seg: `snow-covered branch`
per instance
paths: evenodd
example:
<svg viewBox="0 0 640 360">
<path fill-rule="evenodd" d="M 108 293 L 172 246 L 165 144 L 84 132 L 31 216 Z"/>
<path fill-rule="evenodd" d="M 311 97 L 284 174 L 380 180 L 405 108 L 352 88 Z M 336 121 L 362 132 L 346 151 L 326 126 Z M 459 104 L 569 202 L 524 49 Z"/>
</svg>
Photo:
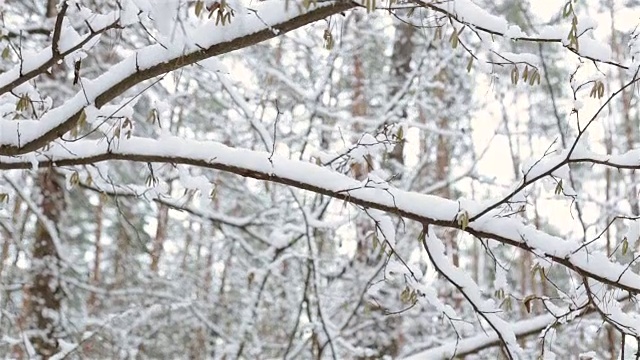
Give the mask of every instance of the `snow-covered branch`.
<svg viewBox="0 0 640 360">
<path fill-rule="evenodd" d="M 46 72 L 58 62 L 83 49 L 87 51 L 94 46 L 100 35 L 111 29 L 121 28 L 120 18 L 115 12 L 105 15 L 94 15 L 87 23 L 90 30 L 87 34 L 80 36 L 65 20 L 66 10 L 56 20 L 53 32 L 52 45 L 40 51 L 35 54 L 31 54 L 26 58 L 21 59 L 20 63 L 10 70 L 0 74 L 0 95 L 12 91 L 21 85 Z M 62 9 L 66 9 L 67 2 L 64 2 L 65 6 Z"/>
<path fill-rule="evenodd" d="M 520 357 L 522 350 L 517 341 L 516 335 L 512 330 L 508 323 L 497 314 L 501 312 L 493 302 L 483 299 L 478 286 L 468 274 L 453 265 L 445 254 L 445 245 L 433 233 L 429 231 L 428 225 L 425 225 L 421 239 L 423 246 L 436 270 L 450 283 L 458 289 L 471 305 L 476 313 L 487 322 L 497 336 L 500 342 L 504 345 L 506 354 L 509 359 Z"/>
<path fill-rule="evenodd" d="M 545 10 L 536 2 L 495 4 L 489 0 L 91 0 L 46 0 L 40 3 L 0 0 L 0 281 L 3 290 L 0 352 L 16 358 L 210 357 L 215 358 L 447 358 L 470 355 L 565 358 L 577 352 L 609 359 L 638 348 L 624 341 L 640 336 L 637 299 L 640 295 L 639 133 L 635 103 L 640 32 L 619 15 L 640 7 L 613 0 L 600 7 L 573 0 Z M 602 23 L 611 34 L 594 31 Z"/>
<path fill-rule="evenodd" d="M 582 58 L 596 62 L 611 65 L 623 69 L 629 69 L 629 65 L 617 62 L 612 58 L 609 46 L 585 35 L 583 32 L 593 25 L 593 19 L 585 19 L 581 29 L 575 43 L 571 44 L 567 37 L 570 32 L 570 26 L 547 26 L 538 34 L 526 34 L 516 25 L 510 23 L 504 18 L 491 14 L 470 0 L 433 1 L 415 0 L 409 1 L 443 14 L 461 24 L 468 26 L 478 32 L 499 36 L 515 41 L 541 43 L 557 43 Z"/>
<path fill-rule="evenodd" d="M 261 4 L 252 12 L 240 15 L 222 31 L 212 22 L 208 22 L 182 43 L 173 45 L 169 48 L 162 44 L 155 44 L 136 51 L 96 79 L 83 81 L 83 89 L 60 106 L 49 111 L 37 121 L 31 120 L 16 120 L 0 119 L 0 154 L 7 155 L 22 154 L 39 149 L 73 128 L 83 116 L 85 107 L 92 105 L 99 109 L 137 84 L 149 79 L 206 59 L 256 44 L 353 7 L 350 1 L 323 2 L 307 10 L 292 6 L 286 12 L 284 2 L 278 5 L 268 2 Z M 10 91 L 14 86 L 14 81 L 23 82 L 22 71 L 18 69 L 0 80 Z M 41 65 L 33 66 L 33 71 L 36 75 L 41 72 L 40 67 L 48 68 L 54 60 L 44 60 Z M 79 42 L 75 48 L 82 46 L 88 40 Z M 260 21 L 256 21 L 255 14 L 259 14 Z"/>
<path fill-rule="evenodd" d="M 580 243 L 550 235 L 523 223 L 516 219 L 500 217 L 492 211 L 466 225 L 459 221 L 461 212 L 473 213 L 482 209 L 482 204 L 468 201 L 460 202 L 439 197 L 389 188 L 369 187 L 364 183 L 326 168 L 302 161 L 288 159 L 263 152 L 231 148 L 219 143 L 188 141 L 173 137 L 156 140 L 134 137 L 129 139 L 121 139 L 117 145 L 104 140 L 90 141 L 86 140 L 54 147 L 45 154 L 30 158 L 0 157 L 0 169 L 30 168 L 40 166 L 63 166 L 89 164 L 111 160 L 120 160 L 184 164 L 226 171 L 247 177 L 275 182 L 344 200 L 368 208 L 378 209 L 423 223 L 452 228 L 459 228 L 475 236 L 492 239 L 539 254 L 582 275 L 635 294 L 640 293 L 640 276 L 625 266 L 610 261 L 604 253 L 587 251 Z"/>
<path fill-rule="evenodd" d="M 5 155 L 23 154 L 41 148 L 72 129 L 83 116 L 84 108 L 88 106 L 102 107 L 137 84 L 163 74 L 206 59 L 259 43 L 305 25 L 358 6 L 353 1 L 337 0 L 317 3 L 308 10 L 293 6 L 284 12 L 284 4 L 276 5 L 269 1 L 259 5 L 254 10 L 238 16 L 220 32 L 213 23 L 205 24 L 188 38 L 170 45 L 155 44 L 136 51 L 97 79 L 83 81 L 83 89 L 60 106 L 48 112 L 37 121 L 3 119 L 0 123 L 0 154 Z M 27 63 L 22 62 L 12 70 L 0 75 L 0 94 L 12 91 L 18 86 L 43 73 L 58 61 L 87 46 L 93 45 L 92 40 L 105 31 L 122 26 L 116 12 L 100 16 L 99 26 L 89 26 L 92 32 L 80 38 L 71 27 L 63 27 L 63 22 L 56 23 L 54 31 L 54 44 L 41 52 Z M 557 37 L 517 37 L 505 20 L 487 13 L 469 0 L 457 0 L 445 5 L 416 1 L 422 6 L 444 13 L 460 22 L 485 32 L 521 40 L 540 42 L 563 42 L 565 35 Z M 586 58 L 594 59 L 583 47 L 582 54 L 575 49 L 571 50 Z M 69 36 L 79 38 L 70 45 Z M 477 9 L 479 14 L 471 14 L 469 9 Z M 59 34 L 66 29 L 72 34 Z M 597 61 L 612 63 L 606 59 L 602 58 Z M 261 21 L 254 21 L 257 13 Z M 113 17 L 111 21 L 104 20 Z"/>
<path fill-rule="evenodd" d="M 491 333 L 481 332 L 474 336 L 456 340 L 430 349 L 413 354 L 404 360 L 434 359 L 449 359 L 455 356 L 460 357 L 477 353 L 488 348 L 501 345 L 502 343 L 496 333 Z M 515 322 L 510 325 L 515 335 L 519 339 L 529 336 L 538 335 L 544 330 L 556 324 L 563 325 L 579 319 L 597 311 L 594 306 L 589 306 L 589 302 L 586 297 L 584 302 L 566 309 L 563 314 L 553 313 L 548 313 Z M 617 297 L 617 301 L 624 301 L 629 299 L 628 294 Z"/>
</svg>

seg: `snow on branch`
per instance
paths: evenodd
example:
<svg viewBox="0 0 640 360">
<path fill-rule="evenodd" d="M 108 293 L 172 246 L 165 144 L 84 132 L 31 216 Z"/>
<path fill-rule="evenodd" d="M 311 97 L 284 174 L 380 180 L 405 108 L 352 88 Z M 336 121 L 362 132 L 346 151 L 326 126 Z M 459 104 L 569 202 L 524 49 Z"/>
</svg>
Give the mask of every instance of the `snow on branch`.
<svg viewBox="0 0 640 360">
<path fill-rule="evenodd" d="M 405 358 L 405 360 L 434 359 L 450 359 L 455 356 L 460 357 L 477 353 L 488 348 L 498 346 L 502 344 L 497 334 L 493 333 L 480 332 L 476 335 L 444 344 L 440 346 L 421 351 Z M 581 303 L 566 308 L 561 312 L 543 314 L 532 318 L 518 321 L 510 324 L 516 337 L 521 338 L 538 334 L 551 327 L 557 324 L 566 324 L 583 317 L 596 312 L 596 308 L 590 305 L 589 299 L 585 298 Z M 617 296 L 617 301 L 624 301 L 629 299 L 629 294 Z"/>
<path fill-rule="evenodd" d="M 37 121 L 0 119 L 0 154 L 7 155 L 22 154 L 39 149 L 72 129 L 83 116 L 84 108 L 91 105 L 100 108 L 138 83 L 208 58 L 250 46 L 356 6 L 349 1 L 324 2 L 308 10 L 292 6 L 285 12 L 283 2 L 276 6 L 271 1 L 257 5 L 255 10 L 238 16 L 221 31 L 212 21 L 203 25 L 181 43 L 174 43 L 170 48 L 159 43 L 138 50 L 94 80 L 83 80 L 83 89 L 60 106 L 48 112 Z M 19 69 L 12 74 L 0 79 L 0 84 L 5 83 L 8 91 L 15 86 L 14 81 L 21 83 L 20 76 L 23 72 Z M 51 60 L 44 60 L 32 66 L 36 73 L 43 66 L 49 67 Z M 74 48 L 81 47 L 84 42 L 80 40 Z M 255 14 L 259 14 L 259 20 L 255 19 Z"/>
<path fill-rule="evenodd" d="M 477 31 L 510 39 L 514 41 L 519 41 L 543 43 L 557 43 L 580 57 L 596 62 L 607 64 L 624 69 L 630 69 L 629 65 L 616 62 L 612 59 L 610 47 L 586 35 L 587 31 L 595 25 L 592 19 L 584 19 L 580 22 L 574 17 L 575 24 L 571 26 L 548 26 L 542 29 L 539 34 L 526 34 L 518 26 L 510 24 L 506 19 L 491 14 L 470 0 L 453 0 L 441 2 L 436 2 L 420 0 L 409 0 L 412 2 L 423 7 L 428 8 L 446 15 L 461 24 L 468 26 Z"/>
<path fill-rule="evenodd" d="M 39 149 L 72 129 L 83 118 L 83 109 L 88 106 L 102 107 L 134 86 L 144 81 L 194 63 L 268 40 L 305 25 L 358 6 L 357 2 L 336 0 L 318 2 L 307 10 L 302 7 L 290 6 L 285 10 L 286 3 L 275 4 L 271 1 L 259 4 L 242 14 L 238 14 L 222 31 L 212 22 L 207 22 L 183 38 L 168 45 L 154 44 L 136 51 L 96 79 L 83 79 L 83 89 L 60 106 L 49 111 L 38 120 L 0 120 L 0 155 L 22 154 Z M 41 74 L 57 62 L 82 49 L 87 50 L 95 44 L 96 37 L 107 30 L 124 26 L 131 22 L 130 14 L 124 24 L 116 11 L 87 21 L 90 32 L 84 36 L 79 35 L 62 20 L 56 22 L 52 45 L 0 76 L 0 95 L 10 91 Z M 443 13 L 459 22 L 480 31 L 516 40 L 540 42 L 559 42 L 580 56 L 593 60 L 612 64 L 624 68 L 629 68 L 612 62 L 605 56 L 596 59 L 588 47 L 582 46 L 581 51 L 564 43 L 565 34 L 560 31 L 548 31 L 554 36 L 525 36 L 508 24 L 505 20 L 486 12 L 469 0 L 448 1 L 444 4 L 413 0 L 418 5 Z"/>
<path fill-rule="evenodd" d="M 378 209 L 426 224 L 461 229 L 478 237 L 491 239 L 541 255 L 582 275 L 623 290 L 636 294 L 640 294 L 640 276 L 624 265 L 610 261 L 603 252 L 590 252 L 580 243 L 551 235 L 524 224 L 518 219 L 499 217 L 492 211 L 475 220 L 460 221 L 460 214 L 469 212 L 461 209 L 461 203 L 435 196 L 401 190 L 391 187 L 386 188 L 372 187 L 333 170 L 302 161 L 289 159 L 264 152 L 231 148 L 216 142 L 202 142 L 186 140 L 175 137 L 168 137 L 157 140 L 133 137 L 129 139 L 123 139 L 116 145 L 104 140 L 84 140 L 62 145 L 54 145 L 47 151 L 38 156 L 14 157 L 0 157 L 0 169 L 27 169 L 36 166 L 64 166 L 88 164 L 111 160 L 120 160 L 184 164 L 226 171 L 250 178 L 275 182 L 344 200 L 368 208 Z M 464 206 L 472 211 L 484 208 L 476 202 L 466 201 Z"/>
<path fill-rule="evenodd" d="M 34 54 L 25 54 L 19 63 L 12 69 L 6 72 L 0 74 L 0 95 L 4 94 L 15 89 L 21 85 L 46 72 L 54 65 L 58 62 L 82 50 L 87 51 L 96 44 L 100 35 L 109 30 L 124 27 L 117 13 L 113 12 L 103 15 L 92 14 L 91 18 L 86 20 L 87 25 L 90 30 L 86 35 L 81 36 L 74 30 L 65 18 L 67 6 L 65 1 L 62 9 L 57 17 L 53 31 L 52 45 Z"/>
<path fill-rule="evenodd" d="M 509 359 L 513 359 L 522 355 L 522 350 L 517 341 L 516 335 L 506 321 L 498 316 L 497 314 L 501 312 L 492 301 L 484 300 L 478 286 L 469 275 L 462 270 L 454 266 L 445 254 L 445 244 L 430 231 L 426 224 L 422 234 L 422 243 L 429 257 L 437 272 L 445 278 L 450 283 L 458 289 L 471 305 L 476 313 L 487 322 L 505 347 L 505 352 Z"/>
</svg>

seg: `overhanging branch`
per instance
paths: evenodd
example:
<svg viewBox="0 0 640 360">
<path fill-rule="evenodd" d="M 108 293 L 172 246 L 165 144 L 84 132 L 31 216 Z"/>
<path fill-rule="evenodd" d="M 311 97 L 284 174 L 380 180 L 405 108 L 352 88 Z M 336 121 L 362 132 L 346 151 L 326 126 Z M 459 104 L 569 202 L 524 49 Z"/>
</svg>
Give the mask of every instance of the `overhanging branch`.
<svg viewBox="0 0 640 360">
<path fill-rule="evenodd" d="M 112 160 L 118 160 L 183 164 L 224 171 L 251 178 L 279 183 L 339 199 L 368 208 L 377 209 L 426 224 L 461 229 L 461 225 L 455 220 L 462 207 L 460 202 L 433 196 L 391 188 L 384 189 L 373 187 L 327 168 L 321 167 L 311 163 L 274 156 L 268 153 L 228 147 L 220 143 L 190 141 L 171 137 L 158 140 L 140 138 L 122 139 L 117 146 L 104 140 L 76 142 L 54 147 L 45 155 L 27 159 L 0 157 L 0 169 L 26 169 L 32 167 L 35 161 L 41 167 L 83 165 Z M 590 252 L 579 243 L 553 236 L 523 224 L 515 219 L 500 217 L 491 212 L 464 227 L 464 231 L 478 237 L 492 239 L 545 257 L 582 275 L 634 294 L 640 294 L 640 276 L 625 266 L 611 261 L 601 252 Z M 474 202 L 463 205 L 469 207 L 479 206 Z"/>
<path fill-rule="evenodd" d="M 503 344 L 495 333 L 482 333 L 462 339 L 416 353 L 404 359 L 405 360 L 434 359 L 451 359 L 452 356 L 461 357 L 477 353 L 483 350 Z M 538 334 L 548 327 L 560 322 L 564 324 L 593 313 L 597 310 L 593 307 L 586 304 L 570 309 L 564 314 L 560 316 L 556 316 L 548 313 L 531 318 L 522 320 L 512 323 L 512 327 L 517 338 L 519 339 Z M 617 301 L 624 301 L 628 299 L 630 295 L 627 294 L 617 297 Z"/>
<path fill-rule="evenodd" d="M 262 29 L 252 31 L 241 24 L 234 27 L 234 22 L 226 28 L 220 27 L 220 31 L 236 32 L 240 35 L 230 40 L 217 42 L 207 47 L 202 47 L 197 44 L 194 50 L 181 54 L 173 54 L 159 44 L 140 50 L 118 64 L 94 81 L 97 93 L 87 99 L 99 109 L 138 83 L 209 58 L 254 45 L 314 22 L 357 6 L 353 1 L 339 0 L 329 4 L 324 4 L 279 23 L 271 25 L 263 24 Z M 31 122 L 24 122 L 22 126 L 32 126 L 31 131 L 23 131 L 22 140 L 8 142 L 6 136 L 0 146 L 0 155 L 16 155 L 38 150 L 72 129 L 80 119 L 84 110 L 88 91 L 85 89 L 60 107 L 51 111 L 36 125 Z M 4 121 L 2 129 L 9 137 L 18 136 L 21 122 L 10 122 Z M 146 67 L 141 67 L 138 61 L 151 61 Z M 156 59 L 147 59 L 155 55 Z M 100 85 L 101 79 L 104 84 Z"/>
</svg>

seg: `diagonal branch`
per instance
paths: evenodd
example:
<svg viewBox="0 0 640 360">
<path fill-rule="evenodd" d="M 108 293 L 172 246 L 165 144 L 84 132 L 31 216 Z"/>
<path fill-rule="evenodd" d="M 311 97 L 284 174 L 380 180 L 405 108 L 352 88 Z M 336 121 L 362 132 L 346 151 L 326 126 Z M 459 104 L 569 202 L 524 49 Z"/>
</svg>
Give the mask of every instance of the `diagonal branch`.
<svg viewBox="0 0 640 360">
<path fill-rule="evenodd" d="M 251 46 L 356 6 L 352 1 L 338 0 L 334 2 L 320 5 L 305 12 L 268 12 L 272 16 L 263 23 L 241 19 L 237 19 L 223 29 L 217 28 L 211 29 L 212 24 L 201 29 L 200 36 L 193 37 L 201 41 L 193 43 L 186 51 L 178 53 L 161 45 L 153 45 L 140 50 L 133 55 L 125 59 L 98 78 L 92 81 L 91 89 L 85 89 L 61 106 L 48 112 L 40 121 L 12 121 L 4 120 L 0 125 L 0 155 L 17 155 L 37 150 L 72 129 L 81 118 L 85 107 L 92 104 L 100 108 L 135 85 L 152 78 L 203 60 L 243 48 Z M 227 34 L 237 34 L 231 40 Z M 211 30 L 217 30 L 212 37 Z M 0 87 L 1 95 L 5 87 Z M 17 86 L 12 83 L 9 89 Z M 265 7 L 275 5 L 266 3 Z"/>
<path fill-rule="evenodd" d="M 504 345 L 505 353 L 509 359 L 514 359 L 516 355 L 520 354 L 522 350 L 516 340 L 516 336 L 507 322 L 496 314 L 500 310 L 489 306 L 482 298 L 478 287 L 468 274 L 453 265 L 443 252 L 445 248 L 444 243 L 433 234 L 429 234 L 428 225 L 424 225 L 424 229 L 421 235 L 421 240 L 424 248 L 428 255 L 430 260 L 436 271 L 446 279 L 450 283 L 465 297 L 476 313 L 484 319 L 494 331 L 498 338 L 500 343 Z M 459 355 L 454 352 L 453 356 Z"/>
<path fill-rule="evenodd" d="M 100 108 L 132 87 L 144 81 L 191 64 L 216 56 L 257 44 L 308 24 L 362 5 L 350 0 L 321 1 L 310 10 L 268 11 L 268 18 L 262 15 L 260 23 L 248 17 L 256 15 L 261 10 L 255 10 L 225 26 L 224 31 L 212 31 L 210 23 L 199 30 L 193 37 L 195 41 L 184 43 L 184 51 L 180 52 L 157 44 L 138 50 L 131 56 L 125 59 L 101 76 L 91 82 L 91 89 L 83 89 L 63 105 L 45 114 L 40 121 L 11 121 L 3 120 L 0 124 L 0 155 L 18 155 L 39 149 L 72 129 L 82 117 L 83 109 L 90 104 Z M 59 59 L 82 47 L 79 43 L 72 49 L 50 59 L 26 73 L 19 69 L 0 75 L 0 94 L 7 92 L 45 71 Z M 445 13 L 458 21 L 485 32 L 505 36 L 508 28 L 506 20 L 499 22 L 504 31 L 483 26 L 482 23 L 472 24 L 458 13 L 449 11 L 447 7 L 418 0 L 413 0 L 422 6 Z M 561 42 L 561 38 L 546 39 L 538 38 L 514 38 L 520 40 L 544 42 Z M 85 44 L 99 31 L 93 31 L 81 43 Z M 275 6 L 270 2 L 258 6 L 262 9 Z M 118 26 L 117 21 L 108 28 Z M 583 54 L 578 54 L 586 58 L 590 58 Z M 460 10 L 461 6 L 452 8 Z"/>
<path fill-rule="evenodd" d="M 588 298 L 590 302 L 604 321 L 612 326 L 624 336 L 629 335 L 637 339 L 640 335 L 640 322 L 638 316 L 632 313 L 625 313 L 619 305 L 617 300 L 613 299 L 606 300 L 605 298 L 607 294 L 606 289 L 596 283 L 596 290 L 593 289 L 588 278 L 583 277 L 582 281 Z"/>
<path fill-rule="evenodd" d="M 68 8 L 68 4 L 67 1 L 63 1 L 59 12 L 56 18 L 53 32 L 52 41 L 52 49 L 53 57 L 60 57 L 60 52 L 59 43 L 62 30 L 63 21 L 66 15 L 66 12 Z"/>
<path fill-rule="evenodd" d="M 51 47 L 43 50 L 30 60 L 28 67 L 23 63 L 4 73 L 0 74 L 0 95 L 4 94 L 44 73 L 56 63 L 75 52 L 81 49 L 86 45 L 91 43 L 96 37 L 109 30 L 119 28 L 119 19 L 102 27 L 95 29 L 86 35 L 78 42 L 64 51 L 60 51 L 59 44 L 59 39 L 61 32 L 62 21 L 61 20 L 58 28 L 58 18 L 55 25 L 53 42 Z"/>
<path fill-rule="evenodd" d="M 404 360 L 435 359 L 451 359 L 453 355 L 461 358 L 472 354 L 476 354 L 481 351 L 489 348 L 501 345 L 501 341 L 496 334 L 489 334 L 482 332 L 476 335 L 419 352 L 405 358 Z M 514 322 L 511 326 L 517 338 L 521 339 L 530 336 L 538 334 L 547 328 L 556 324 L 566 324 L 572 321 L 596 312 L 595 306 L 588 306 L 590 301 L 586 298 L 583 304 L 579 306 L 573 306 L 563 314 L 552 314 L 548 313 L 535 317 Z M 618 296 L 617 301 L 623 301 L 629 299 L 629 294 Z"/>
<path fill-rule="evenodd" d="M 512 198 L 530 185 L 539 180 L 552 174 L 557 170 L 573 162 L 578 162 L 579 159 L 572 159 L 573 157 L 579 158 L 581 154 L 585 152 L 582 148 L 578 149 L 578 145 L 589 128 L 599 117 L 602 111 L 621 93 L 626 89 L 633 86 L 639 82 L 640 78 L 633 78 L 633 79 L 611 94 L 592 116 L 584 127 L 580 129 L 578 135 L 569 148 L 556 155 L 550 157 L 550 159 L 542 159 L 535 164 L 525 172 L 524 176 L 519 185 L 507 195 L 487 206 L 482 210 L 475 213 L 470 217 L 470 221 L 476 220 L 506 203 Z M 608 165 L 607 163 L 599 162 L 602 164 Z"/>
<path fill-rule="evenodd" d="M 489 14 L 484 11 L 477 5 L 468 0 L 459 0 L 437 1 L 428 2 L 424 0 L 409 0 L 418 5 L 440 13 L 447 16 L 459 23 L 470 27 L 481 32 L 502 37 L 506 37 L 510 27 L 506 20 Z M 565 48 L 580 57 L 596 62 L 611 65 L 623 69 L 629 69 L 629 67 L 620 63 L 613 61 L 611 58 L 597 57 L 594 51 L 590 51 L 580 50 L 570 46 L 565 40 L 566 34 L 559 36 L 529 36 L 525 35 L 512 37 L 508 37 L 514 41 L 541 43 L 555 43 L 560 44 Z M 469 20 L 471 16 L 475 20 Z"/>
</svg>

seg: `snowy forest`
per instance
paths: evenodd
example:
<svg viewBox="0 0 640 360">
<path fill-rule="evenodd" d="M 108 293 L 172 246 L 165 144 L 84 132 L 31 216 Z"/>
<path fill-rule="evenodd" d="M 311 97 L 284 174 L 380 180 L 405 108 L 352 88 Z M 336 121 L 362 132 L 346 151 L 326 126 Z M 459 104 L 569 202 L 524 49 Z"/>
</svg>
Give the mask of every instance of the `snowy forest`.
<svg viewBox="0 0 640 360">
<path fill-rule="evenodd" d="M 627 0 L 0 0 L 0 358 L 22 359 L 640 359 L 640 155 L 640 1 Z"/>
</svg>

